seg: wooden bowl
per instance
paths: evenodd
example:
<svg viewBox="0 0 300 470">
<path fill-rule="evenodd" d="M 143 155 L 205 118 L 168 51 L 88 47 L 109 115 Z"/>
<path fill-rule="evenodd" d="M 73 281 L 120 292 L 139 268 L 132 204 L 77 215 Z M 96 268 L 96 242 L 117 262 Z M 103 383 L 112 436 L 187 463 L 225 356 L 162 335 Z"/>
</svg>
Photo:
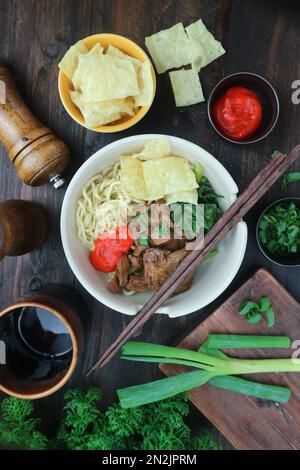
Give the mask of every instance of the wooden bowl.
<svg viewBox="0 0 300 470">
<path fill-rule="evenodd" d="M 127 54 L 142 61 L 148 61 L 151 67 L 153 83 L 153 96 L 152 103 L 154 98 L 156 89 L 156 76 L 151 62 L 146 53 L 134 42 L 120 35 L 103 33 L 101 34 L 95 34 L 82 40 L 88 49 L 91 49 L 95 44 L 100 42 L 105 51 L 110 44 Z M 60 69 L 58 79 L 58 87 L 61 100 L 67 112 L 76 122 L 84 127 L 86 127 L 84 118 L 79 109 L 71 100 L 70 93 L 74 88 L 72 83 L 62 70 Z M 131 117 L 123 118 L 117 121 L 91 129 L 96 132 L 109 133 L 117 132 L 125 130 L 129 128 L 141 120 L 149 110 L 151 106 L 141 106 L 136 114 Z"/>
<path fill-rule="evenodd" d="M 0 390 L 9 395 L 25 399 L 35 399 L 45 397 L 52 394 L 61 388 L 71 377 L 76 367 L 83 348 L 84 334 L 82 323 L 76 311 L 73 306 L 53 296 L 47 295 L 38 295 L 38 296 L 21 301 L 9 306 L 0 312 L 0 325 L 5 316 L 14 310 L 27 306 L 39 307 L 50 312 L 61 320 L 69 331 L 72 343 L 72 359 L 67 369 L 60 372 L 56 375 L 43 379 L 32 381 L 19 378 L 12 372 L 6 368 L 5 364 L 0 366 Z M 74 294 L 72 289 L 67 288 L 70 296 L 70 291 Z"/>
</svg>

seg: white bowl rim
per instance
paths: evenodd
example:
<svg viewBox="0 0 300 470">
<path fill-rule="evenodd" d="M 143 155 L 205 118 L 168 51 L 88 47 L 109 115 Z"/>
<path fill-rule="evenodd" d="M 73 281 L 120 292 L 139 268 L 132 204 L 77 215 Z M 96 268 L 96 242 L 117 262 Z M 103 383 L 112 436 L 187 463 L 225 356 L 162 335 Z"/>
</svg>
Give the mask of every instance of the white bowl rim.
<svg viewBox="0 0 300 470">
<path fill-rule="evenodd" d="M 111 295 L 109 291 L 107 296 L 105 296 L 87 282 L 84 276 L 83 271 L 79 269 L 73 259 L 68 240 L 68 228 L 66 222 L 67 218 L 66 213 L 68 209 L 69 199 L 73 190 L 78 184 L 84 169 L 88 167 L 101 156 L 101 154 L 117 147 L 121 144 L 125 144 L 134 141 L 138 147 L 139 141 L 151 140 L 161 138 L 169 138 L 174 143 L 181 143 L 186 144 L 201 152 L 213 160 L 214 164 L 222 173 L 226 180 L 227 184 L 234 201 L 236 199 L 239 189 L 232 177 L 220 161 L 200 146 L 189 141 L 178 137 L 165 134 L 139 134 L 117 140 L 99 149 L 80 166 L 72 178 L 65 193 L 61 211 L 60 227 L 63 249 L 69 265 L 75 276 L 88 293 L 101 303 L 117 312 L 132 316 L 138 312 L 134 305 L 130 306 L 123 304 Z M 231 270 L 231 274 L 227 278 L 211 296 L 207 297 L 204 305 L 195 304 L 195 308 L 181 308 L 180 314 L 173 314 L 165 311 L 163 306 L 155 313 L 160 314 L 168 314 L 170 318 L 187 315 L 203 308 L 220 296 L 228 287 L 236 275 L 242 263 L 246 249 L 248 234 L 247 226 L 244 221 L 240 221 L 233 230 L 236 229 L 240 230 L 240 240 L 239 251 L 235 257 L 235 262 Z"/>
</svg>

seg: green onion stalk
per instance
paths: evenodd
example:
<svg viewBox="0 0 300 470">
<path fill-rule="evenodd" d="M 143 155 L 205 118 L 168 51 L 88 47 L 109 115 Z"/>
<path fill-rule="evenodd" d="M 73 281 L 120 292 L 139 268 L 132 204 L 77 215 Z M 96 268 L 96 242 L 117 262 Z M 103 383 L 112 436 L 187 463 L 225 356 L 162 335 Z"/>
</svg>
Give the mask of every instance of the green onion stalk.
<svg viewBox="0 0 300 470">
<path fill-rule="evenodd" d="M 290 397 L 290 392 L 289 388 L 270 385 L 258 384 L 254 382 L 247 381 L 241 378 L 231 377 L 236 375 L 284 372 L 300 372 L 300 360 L 290 359 L 241 359 L 229 357 L 217 349 L 220 347 L 233 349 L 242 347 L 275 348 L 290 348 L 290 339 L 285 337 L 226 335 L 210 335 L 198 352 L 189 350 L 140 342 L 127 342 L 121 353 L 121 359 L 150 362 L 167 363 L 189 366 L 200 370 L 183 373 L 150 383 L 118 390 L 118 394 L 122 407 L 137 406 L 170 397 L 208 383 L 220 388 L 282 402 L 287 402 Z"/>
</svg>

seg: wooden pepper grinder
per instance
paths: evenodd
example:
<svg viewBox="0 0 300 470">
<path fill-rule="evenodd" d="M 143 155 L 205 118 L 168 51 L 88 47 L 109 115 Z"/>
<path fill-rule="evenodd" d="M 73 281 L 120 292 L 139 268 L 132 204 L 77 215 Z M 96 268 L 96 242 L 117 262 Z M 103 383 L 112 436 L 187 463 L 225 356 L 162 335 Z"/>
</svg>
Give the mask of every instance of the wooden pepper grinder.
<svg viewBox="0 0 300 470">
<path fill-rule="evenodd" d="M 0 203 L 0 261 L 6 256 L 17 256 L 25 254 L 35 249 L 44 241 L 48 234 L 49 228 L 49 220 L 46 210 L 40 204 L 31 201 L 15 200 L 8 200 Z"/>
<path fill-rule="evenodd" d="M 0 100 L 0 139 L 6 148 L 8 153 L 8 157 L 14 165 L 20 179 L 25 183 L 31 186 L 36 186 L 41 185 L 50 180 L 50 181 L 56 189 L 62 186 L 65 182 L 60 173 L 65 169 L 69 162 L 70 158 L 70 153 L 68 148 L 64 142 L 57 138 L 53 132 L 42 124 L 32 113 L 25 104 L 8 69 L 0 63 L 0 89 L 1 93 Z"/>
</svg>

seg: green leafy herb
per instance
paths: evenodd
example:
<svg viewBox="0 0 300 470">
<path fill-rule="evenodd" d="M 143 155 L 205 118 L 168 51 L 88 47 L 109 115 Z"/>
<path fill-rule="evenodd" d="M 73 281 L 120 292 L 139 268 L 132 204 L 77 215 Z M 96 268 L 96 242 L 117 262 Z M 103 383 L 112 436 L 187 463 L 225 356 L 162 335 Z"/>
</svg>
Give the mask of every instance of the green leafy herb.
<svg viewBox="0 0 300 470">
<path fill-rule="evenodd" d="M 282 178 L 281 184 L 281 188 L 283 192 L 287 191 L 288 185 L 295 182 L 300 181 L 300 172 L 291 172 L 289 173 L 285 173 Z"/>
<path fill-rule="evenodd" d="M 32 417 L 33 405 L 31 401 L 18 399 L 19 398 L 11 397 L 3 400 L 1 405 L 0 424 L 0 441 L 2 445 L 5 444 L 11 448 L 19 448 L 31 450 L 42 449 L 46 449 L 47 445 L 47 438 L 37 430 L 39 420 Z"/>
<path fill-rule="evenodd" d="M 200 230 L 203 225 L 203 219 L 199 210 L 196 205 L 182 202 L 180 203 L 171 204 L 171 217 L 173 221 L 175 226 L 179 227 L 180 229 L 184 231 L 185 235 L 188 239 L 192 239 L 196 237 Z"/>
<path fill-rule="evenodd" d="M 270 300 L 266 295 L 260 299 L 258 303 L 254 302 L 255 301 L 249 300 L 245 301 L 239 308 L 238 313 L 246 319 L 250 323 L 256 324 L 260 322 L 264 317 L 266 320 L 268 326 L 270 327 L 274 326 L 275 322 L 275 313 Z"/>
<path fill-rule="evenodd" d="M 216 194 L 209 180 L 206 176 L 203 176 L 199 185 L 198 192 L 198 200 L 200 204 L 218 204 L 218 200 L 219 198 L 223 198 L 223 196 L 221 195 Z"/>
<path fill-rule="evenodd" d="M 220 208 L 217 204 L 208 203 L 204 205 L 204 228 L 205 232 L 208 232 L 215 224 L 218 221 L 222 214 L 222 210 Z"/>
<path fill-rule="evenodd" d="M 217 444 L 212 437 L 209 432 L 205 431 L 200 435 L 195 437 L 192 440 L 190 449 L 193 450 L 221 450 L 221 449 Z"/>
<path fill-rule="evenodd" d="M 177 210 L 177 216 L 173 215 L 173 220 L 176 225 L 182 226 L 185 231 L 185 233 L 190 234 L 190 238 L 194 238 L 199 232 L 201 225 L 201 219 L 198 214 L 197 218 L 197 206 L 187 203 L 181 203 L 182 211 L 181 215 Z M 206 203 L 204 206 L 204 231 L 207 232 L 212 228 L 222 215 L 222 211 L 217 204 L 210 203 Z"/>
<path fill-rule="evenodd" d="M 282 202 L 269 210 L 261 219 L 259 225 L 259 239 L 264 247 L 272 254 L 286 255 L 298 253 L 300 242 L 300 209 L 296 206 L 294 202 Z"/>
<path fill-rule="evenodd" d="M 101 394 L 98 389 L 92 387 L 87 390 L 75 389 L 68 391 L 65 395 L 66 402 L 64 407 L 65 415 L 60 425 L 55 438 L 49 439 L 36 430 L 39 420 L 30 417 L 33 411 L 33 403 L 29 400 L 25 400 L 9 397 L 2 402 L 1 409 L 0 430 L 1 444 L 18 449 L 30 449 L 105 450 L 206 450 L 219 449 L 216 443 L 208 433 L 204 432 L 194 437 L 185 420 L 189 413 L 189 407 L 187 397 L 182 395 L 150 405 L 128 409 L 123 409 L 117 404 L 110 406 L 104 411 L 100 409 Z"/>
<path fill-rule="evenodd" d="M 222 211 L 219 206 L 218 199 L 223 197 L 223 196 L 216 194 L 209 180 L 206 176 L 203 176 L 199 185 L 198 192 L 198 200 L 199 204 L 204 204 L 204 229 L 207 233 L 215 224 L 222 215 Z"/>
<path fill-rule="evenodd" d="M 197 181 L 199 185 L 198 192 L 198 204 L 203 204 L 204 206 L 203 222 L 204 226 L 204 231 L 207 232 L 211 229 L 222 215 L 222 211 L 218 204 L 218 198 L 224 197 L 216 194 L 211 184 L 206 176 L 202 176 L 201 171 L 204 171 L 199 168 L 198 176 L 199 181 Z M 174 224 L 184 229 L 186 234 L 190 234 L 189 238 L 192 239 L 198 234 L 202 225 L 202 221 L 197 210 L 197 206 L 193 204 L 181 202 L 181 212 L 178 208 L 177 204 L 175 204 L 175 210 L 171 210 L 171 216 Z M 197 173 L 195 178 L 197 179 Z M 170 205 L 171 209 L 173 205 Z"/>
<path fill-rule="evenodd" d="M 71 450 L 88 450 L 90 443 L 90 431 L 94 435 L 94 439 L 99 426 L 103 419 L 98 408 L 101 398 L 101 394 L 99 390 L 95 388 L 89 388 L 87 392 L 79 389 L 70 390 L 65 394 L 66 404 L 64 408 L 66 415 L 59 428 L 56 439 L 58 447 L 66 447 Z"/>
</svg>

